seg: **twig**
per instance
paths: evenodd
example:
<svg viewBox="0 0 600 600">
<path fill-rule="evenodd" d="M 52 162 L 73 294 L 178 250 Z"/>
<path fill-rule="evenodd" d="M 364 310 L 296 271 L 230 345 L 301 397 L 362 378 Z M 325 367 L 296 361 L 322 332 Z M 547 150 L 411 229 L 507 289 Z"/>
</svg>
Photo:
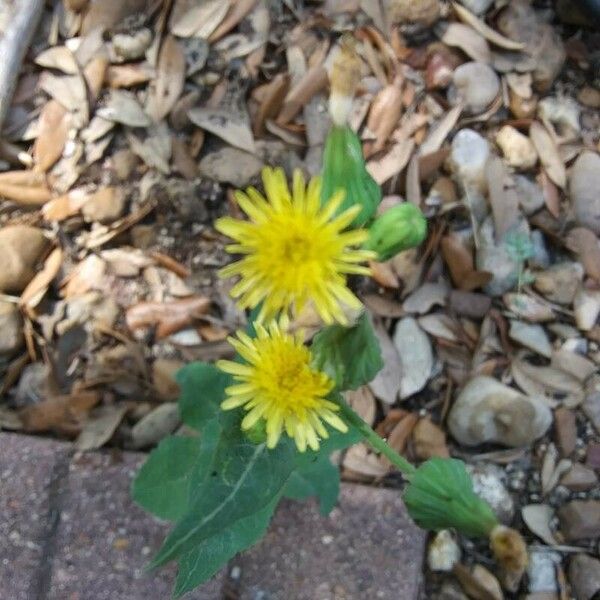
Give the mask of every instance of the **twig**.
<svg viewBox="0 0 600 600">
<path fill-rule="evenodd" d="M 8 4 L 14 13 L 0 41 L 0 133 L 8 111 L 22 62 L 43 12 L 44 0 L 8 0 Z"/>
</svg>

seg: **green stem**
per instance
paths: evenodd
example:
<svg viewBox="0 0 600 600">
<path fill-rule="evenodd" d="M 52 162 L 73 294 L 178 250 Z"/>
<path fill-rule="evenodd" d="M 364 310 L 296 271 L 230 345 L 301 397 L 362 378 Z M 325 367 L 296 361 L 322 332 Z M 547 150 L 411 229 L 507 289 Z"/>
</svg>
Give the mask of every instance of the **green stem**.
<svg viewBox="0 0 600 600">
<path fill-rule="evenodd" d="M 347 422 L 355 426 L 362 434 L 365 439 L 372 448 L 383 455 L 408 479 L 416 472 L 416 468 L 408 461 L 389 446 L 384 439 L 383 439 L 369 427 L 357 413 L 345 402 L 340 402 L 341 413 Z"/>
</svg>

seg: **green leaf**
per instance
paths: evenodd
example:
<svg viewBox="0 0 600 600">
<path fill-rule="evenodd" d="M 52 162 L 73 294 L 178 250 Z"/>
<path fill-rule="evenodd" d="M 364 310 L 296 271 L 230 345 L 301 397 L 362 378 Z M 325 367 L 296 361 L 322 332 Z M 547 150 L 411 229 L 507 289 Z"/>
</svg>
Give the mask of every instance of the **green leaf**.
<svg viewBox="0 0 600 600">
<path fill-rule="evenodd" d="M 412 519 L 423 529 L 434 530 L 453 528 L 471 537 L 488 537 L 491 530 L 499 522 L 488 504 L 474 493 L 471 480 L 462 461 L 455 459 L 433 458 L 422 464 L 412 476 L 410 483 L 404 495 L 404 501 Z"/>
<path fill-rule="evenodd" d="M 313 356 L 313 366 L 326 373 L 336 381 L 339 390 L 355 389 L 371 381 L 383 366 L 379 344 L 367 315 L 363 313 L 354 327 L 346 327 L 339 325 L 332 325 L 322 330 L 315 336 L 311 349 Z"/>
<path fill-rule="evenodd" d="M 178 573 L 173 593 L 176 599 L 212 577 L 224 564 L 236 554 L 255 544 L 266 532 L 272 515 L 279 500 L 278 495 L 274 500 L 262 509 L 247 517 L 240 519 L 211 537 L 203 541 L 192 550 L 182 556 L 178 562 Z"/>
<path fill-rule="evenodd" d="M 304 500 L 313 496 L 318 496 L 321 514 L 326 515 L 331 511 L 337 502 L 340 486 L 340 475 L 338 467 L 333 465 L 328 456 L 320 454 L 315 457 L 313 462 L 300 466 L 293 472 L 286 485 L 283 493 L 285 497 L 296 500 Z"/>
<path fill-rule="evenodd" d="M 322 203 L 330 199 L 337 190 L 345 189 L 345 197 L 337 212 L 342 212 L 357 204 L 362 207 L 361 211 L 355 218 L 352 225 L 356 227 L 365 225 L 369 220 L 373 218 L 382 196 L 380 187 L 374 180 L 367 170 L 362 152 L 362 145 L 356 133 L 346 126 L 342 127 L 333 126 L 329 132 L 326 140 L 323 159 L 321 198 Z"/>
<path fill-rule="evenodd" d="M 196 362 L 185 366 L 177 373 L 176 378 L 181 390 L 179 405 L 182 421 L 199 432 L 209 420 L 219 416 L 221 403 L 225 397 L 225 389 L 231 382 L 231 377 L 211 364 Z"/>
<path fill-rule="evenodd" d="M 237 438 L 223 435 L 213 463 L 214 470 L 207 472 L 205 482 L 192 492 L 187 513 L 182 517 L 168 536 L 151 565 L 155 567 L 175 559 L 192 550 L 205 540 L 215 535 L 240 519 L 246 518 L 266 507 L 280 494 L 294 467 L 294 451 L 291 444 L 282 440 L 274 450 L 268 450 L 264 444 L 254 446 L 240 434 Z"/>
<path fill-rule="evenodd" d="M 137 503 L 150 512 L 163 519 L 176 520 L 186 512 L 190 487 L 191 474 L 198 455 L 200 439 L 192 437 L 171 436 L 165 439 L 152 452 L 138 473 L 132 484 L 132 496 Z"/>
</svg>

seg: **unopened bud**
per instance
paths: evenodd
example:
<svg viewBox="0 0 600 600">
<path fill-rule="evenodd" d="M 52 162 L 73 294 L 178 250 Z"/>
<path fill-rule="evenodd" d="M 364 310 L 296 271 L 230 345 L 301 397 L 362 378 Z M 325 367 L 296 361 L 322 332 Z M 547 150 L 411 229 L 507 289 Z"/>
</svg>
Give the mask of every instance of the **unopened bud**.
<svg viewBox="0 0 600 600">
<path fill-rule="evenodd" d="M 418 207 L 411 203 L 405 202 L 389 209 L 374 220 L 369 229 L 369 238 L 365 244 L 365 248 L 376 252 L 378 256 L 377 260 L 381 262 L 391 258 L 400 252 L 419 245 L 425 238 L 427 234 L 427 221 Z"/>
<path fill-rule="evenodd" d="M 361 205 L 361 211 L 355 218 L 352 224 L 355 227 L 361 227 L 371 220 L 374 216 L 381 199 L 381 191 L 378 185 L 367 171 L 362 152 L 362 147 L 359 137 L 347 126 L 338 126 L 334 125 L 329 132 L 326 140 L 323 159 L 321 198 L 322 203 L 330 199 L 338 190 L 343 189 L 345 193 L 344 199 L 339 209 L 340 213 L 355 205 Z"/>
<path fill-rule="evenodd" d="M 497 525 L 492 530 L 489 537 L 490 541 L 490 545 L 494 556 L 500 568 L 500 575 L 503 583 L 506 588 L 512 591 L 516 590 L 528 564 L 528 555 L 526 543 L 520 533 L 514 529 L 501 525 Z"/>
</svg>

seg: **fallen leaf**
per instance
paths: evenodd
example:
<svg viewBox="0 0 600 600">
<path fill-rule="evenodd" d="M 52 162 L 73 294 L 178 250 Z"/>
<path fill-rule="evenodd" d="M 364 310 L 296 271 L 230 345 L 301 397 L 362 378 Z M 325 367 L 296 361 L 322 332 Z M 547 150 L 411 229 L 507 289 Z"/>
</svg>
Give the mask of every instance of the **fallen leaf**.
<svg viewBox="0 0 600 600">
<path fill-rule="evenodd" d="M 86 451 L 100 448 L 111 438 L 127 412 L 129 407 L 123 404 L 114 404 L 102 406 L 94 410 L 84 424 L 78 437 L 75 442 L 75 448 L 80 451 Z"/>
<path fill-rule="evenodd" d="M 511 185 L 511 180 L 508 172 L 503 160 L 498 157 L 489 157 L 485 167 L 485 175 L 488 187 L 488 197 L 491 205 L 494 222 L 496 239 L 499 240 L 503 238 L 506 233 L 517 225 L 520 217 L 519 202 L 518 196 L 515 190 Z"/>
<path fill-rule="evenodd" d="M 377 337 L 383 361 L 383 368 L 378 372 L 373 380 L 368 384 L 372 392 L 381 400 L 387 404 L 393 404 L 397 399 L 401 387 L 402 377 L 402 364 L 398 352 L 386 330 L 380 321 L 374 322 L 374 332 Z"/>
<path fill-rule="evenodd" d="M 38 135 L 34 144 L 32 152 L 37 171 L 45 172 L 56 163 L 62 154 L 66 143 L 71 123 L 70 115 L 66 109 L 55 100 L 49 100 L 45 105 L 40 115 Z"/>
<path fill-rule="evenodd" d="M 118 65 L 111 65 L 107 68 L 106 77 L 107 84 L 111 88 L 127 88 L 136 86 L 147 82 L 156 77 L 156 70 L 146 62 L 141 63 Z"/>
<path fill-rule="evenodd" d="M 373 154 L 378 152 L 383 149 L 388 140 L 389 136 L 396 127 L 400 118 L 402 110 L 402 79 L 397 78 L 394 82 L 382 88 L 377 94 L 372 102 L 367 121 L 367 128 L 372 135 L 376 138 L 370 153 Z"/>
<path fill-rule="evenodd" d="M 344 395 L 347 402 L 356 413 L 370 426 L 374 425 L 377 408 L 375 399 L 368 386 L 364 385 L 355 390 L 348 390 Z"/>
<path fill-rule="evenodd" d="M 243 20 L 246 15 L 252 10 L 257 1 L 258 0 L 236 0 L 236 2 L 231 5 L 229 10 L 225 17 L 218 26 L 208 37 L 209 42 L 214 42 L 219 40 Z"/>
<path fill-rule="evenodd" d="M 454 2 L 452 5 L 458 17 L 465 23 L 469 25 L 489 41 L 499 47 L 509 50 L 522 50 L 526 48 L 525 44 L 510 39 L 500 34 L 491 28 L 460 4 Z"/>
<path fill-rule="evenodd" d="M 253 131 L 255 136 L 259 137 L 264 133 L 264 125 L 266 121 L 275 117 L 280 110 L 285 97 L 288 91 L 290 80 L 289 75 L 281 73 L 274 77 L 272 81 L 264 85 L 261 90 L 262 98 L 260 105 L 255 117 Z"/>
<path fill-rule="evenodd" d="M 385 476 L 388 472 L 388 468 L 378 456 L 369 450 L 369 448 L 363 443 L 358 443 L 349 448 L 344 456 L 343 463 L 344 467 L 362 476 L 379 478 Z"/>
<path fill-rule="evenodd" d="M 441 243 L 441 248 L 443 257 L 448 267 L 453 282 L 456 287 L 461 290 L 470 291 L 483 286 L 491 280 L 493 274 L 483 271 L 479 271 L 475 270 L 473 257 L 471 253 L 463 244 L 459 236 L 451 234 L 442 238 Z"/>
<path fill-rule="evenodd" d="M 106 270 L 106 263 L 94 254 L 90 254 L 77 265 L 60 284 L 61 290 L 61 296 L 65 298 L 71 298 L 85 293 L 100 286 Z"/>
<path fill-rule="evenodd" d="M 186 61 L 182 48 L 174 37 L 169 35 L 163 41 L 159 55 L 155 80 L 150 87 L 146 108 L 146 113 L 156 121 L 163 119 L 172 109 L 183 90 L 186 72 Z"/>
<path fill-rule="evenodd" d="M 492 56 L 488 43 L 485 38 L 471 27 L 465 24 L 452 22 L 448 24 L 441 36 L 441 40 L 449 46 L 456 47 L 460 49 L 468 56 L 476 61 L 488 64 L 492 63 Z"/>
<path fill-rule="evenodd" d="M 600 243 L 594 232 L 589 229 L 582 227 L 578 227 L 571 230 L 566 238 L 566 242 L 569 249 L 577 254 L 588 276 L 600 283 Z"/>
<path fill-rule="evenodd" d="M 211 303 L 208 298 L 201 296 L 196 296 L 179 300 L 161 303 L 157 302 L 143 302 L 129 308 L 126 313 L 126 322 L 129 329 L 133 330 L 150 326 L 156 326 L 156 337 L 160 339 L 189 326 L 200 316 L 207 312 Z"/>
<path fill-rule="evenodd" d="M 399 354 L 402 366 L 402 377 L 399 398 L 403 400 L 415 394 L 425 387 L 432 373 L 434 362 L 434 358 L 430 340 L 413 317 L 405 317 L 397 323 L 393 337 L 393 342 Z"/>
<path fill-rule="evenodd" d="M 414 139 L 410 138 L 404 138 L 392 146 L 389 152 L 385 154 L 382 158 L 372 160 L 367 163 L 366 168 L 369 173 L 380 186 L 395 175 L 397 175 L 405 168 L 409 161 L 415 145 Z"/>
<path fill-rule="evenodd" d="M 151 119 L 144 111 L 138 102 L 134 94 L 130 92 L 121 90 L 110 90 L 108 98 L 104 106 L 96 110 L 96 115 L 105 119 L 111 121 L 132 127 L 148 127 L 151 123 Z"/>
<path fill-rule="evenodd" d="M 29 312 L 38 305 L 47 291 L 49 286 L 57 275 L 62 265 L 63 255 L 63 250 L 57 246 L 46 259 L 43 267 L 34 277 L 29 283 L 21 295 L 19 304 Z"/>
<path fill-rule="evenodd" d="M 565 167 L 556 143 L 543 125 L 537 121 L 533 121 L 530 126 L 529 135 L 544 168 L 550 179 L 560 188 L 564 188 L 566 184 L 566 172 Z"/>
<path fill-rule="evenodd" d="M 447 112 L 444 116 L 430 131 L 427 137 L 419 147 L 419 152 L 421 156 L 428 155 L 438 151 L 449 134 L 455 126 L 462 112 L 463 108 L 462 104 L 458 104 Z"/>
<path fill-rule="evenodd" d="M 558 544 L 556 539 L 550 528 L 550 523 L 554 516 L 554 511 L 552 507 L 546 504 L 531 504 L 523 507 L 521 511 L 523 520 L 531 532 L 535 534 L 547 544 L 553 546 Z"/>
<path fill-rule="evenodd" d="M 126 134 L 127 140 L 132 151 L 144 161 L 150 168 L 155 168 L 165 175 L 170 174 L 170 162 L 172 150 L 172 138 L 167 124 L 163 121 L 147 128 L 147 136 L 143 141 L 131 132 L 127 131 Z"/>
<path fill-rule="evenodd" d="M 89 194 L 82 188 L 77 188 L 65 194 L 52 199 L 45 203 L 41 210 L 44 219 L 48 221 L 61 221 L 79 213 L 81 208 L 89 198 Z"/>
<path fill-rule="evenodd" d="M 186 38 L 194 36 L 195 37 L 206 39 L 211 35 L 224 19 L 230 7 L 230 0 L 176 0 L 172 10 L 169 23 L 169 27 L 172 34 L 176 36 Z"/>
<path fill-rule="evenodd" d="M 87 414 L 100 401 L 100 394 L 95 391 L 79 391 L 63 396 L 58 396 L 47 399 L 23 409 L 20 414 L 23 424 L 23 429 L 29 433 L 54 430 L 69 435 L 73 434 L 79 431 Z"/>
<path fill-rule="evenodd" d="M 325 67 L 321 64 L 317 64 L 306 71 L 306 73 L 294 84 L 285 97 L 281 110 L 276 120 L 278 125 L 285 125 L 295 117 L 309 101 L 313 96 L 326 87 L 328 80 L 328 76 Z"/>
<path fill-rule="evenodd" d="M 71 75 L 79 73 L 79 67 L 71 51 L 65 46 L 55 46 L 47 49 L 38 54 L 33 62 L 42 67 L 59 70 L 66 74 Z"/>
<path fill-rule="evenodd" d="M 78 128 L 85 126 L 89 119 L 89 109 L 87 88 L 84 80 L 82 74 L 57 76 L 45 71 L 40 78 L 39 87 L 47 93 L 70 113 L 74 126 Z"/>
<path fill-rule="evenodd" d="M 446 435 L 440 427 L 427 418 L 421 418 L 414 427 L 412 433 L 412 440 L 416 457 L 420 460 L 427 460 L 434 457 L 449 458 L 449 451 L 446 442 Z"/>
<path fill-rule="evenodd" d="M 227 109 L 219 108 L 195 108 L 188 111 L 188 115 L 191 121 L 196 125 L 207 131 L 216 135 L 233 146 L 251 153 L 255 152 L 255 145 L 250 125 L 249 118 L 245 109 L 237 113 Z"/>
</svg>

